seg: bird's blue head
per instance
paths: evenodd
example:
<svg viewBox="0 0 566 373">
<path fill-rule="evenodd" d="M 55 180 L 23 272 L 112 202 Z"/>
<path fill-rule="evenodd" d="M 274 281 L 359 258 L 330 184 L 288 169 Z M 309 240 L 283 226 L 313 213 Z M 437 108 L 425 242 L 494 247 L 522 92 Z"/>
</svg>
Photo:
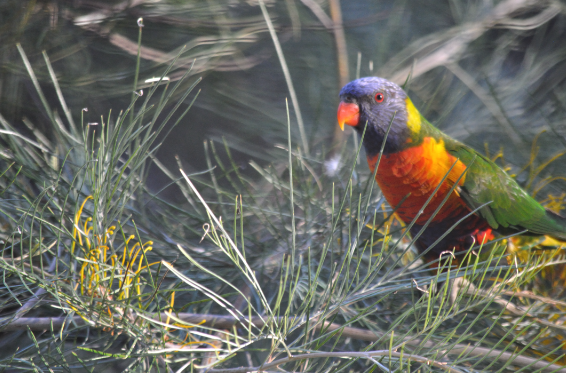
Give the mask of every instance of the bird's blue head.
<svg viewBox="0 0 566 373">
<path fill-rule="evenodd" d="M 338 121 L 341 128 L 346 124 L 352 126 L 361 135 L 367 122 L 368 126 L 363 140 L 365 149 L 368 156 L 376 155 L 381 149 L 382 143 L 390 124 L 391 126 L 384 149 L 385 154 L 397 152 L 408 147 L 420 130 L 421 119 L 419 114 L 404 91 L 396 84 L 385 79 L 377 77 L 365 77 L 353 81 L 344 86 L 340 93 L 341 101 L 338 110 Z"/>
</svg>

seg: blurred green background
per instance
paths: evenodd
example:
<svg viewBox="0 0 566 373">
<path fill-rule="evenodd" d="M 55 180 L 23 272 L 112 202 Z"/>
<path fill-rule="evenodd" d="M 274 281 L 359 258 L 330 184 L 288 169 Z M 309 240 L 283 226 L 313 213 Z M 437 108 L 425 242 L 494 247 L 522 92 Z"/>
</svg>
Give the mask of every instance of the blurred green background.
<svg viewBox="0 0 566 373">
<path fill-rule="evenodd" d="M 503 147 L 505 157 L 501 164 L 516 173 L 531 160 L 533 138 L 540 133 L 536 166 L 566 148 L 564 113 L 566 106 L 566 8 L 561 2 L 517 0 L 491 1 L 438 0 L 422 1 L 265 0 L 266 6 L 281 44 L 299 104 L 310 152 L 328 155 L 333 146 L 353 137 L 348 131 L 344 138 L 335 138 L 337 94 L 344 83 L 359 76 L 378 75 L 403 84 L 411 76 L 406 88 L 422 113 L 446 133 L 492 156 Z M 250 159 L 266 163 L 284 154 L 276 145 L 287 143 L 285 98 L 291 97 L 266 22 L 257 0 L 196 1 L 158 0 L 99 1 L 93 0 L 44 1 L 2 0 L 0 4 L 0 112 L 9 122 L 25 131 L 24 119 L 48 133 L 48 121 L 15 46 L 21 42 L 53 108 L 60 107 L 41 52 L 45 51 L 51 60 L 64 95 L 76 121 L 80 122 L 81 108 L 88 108 L 84 122 L 101 122 L 101 116 L 127 108 L 133 93 L 139 31 L 138 18 L 143 19 L 140 73 L 136 90 L 149 86 L 144 80 L 159 76 L 184 45 L 185 49 L 168 76 L 174 81 L 195 62 L 188 85 L 201 76 L 200 94 L 189 114 L 165 141 L 157 157 L 171 169 L 176 169 L 176 154 L 189 172 L 207 169 L 203 145 L 206 138 L 221 142 L 223 136 L 244 171 Z M 550 176 L 566 176 L 564 161 L 559 160 L 543 170 L 537 180 Z M 156 191 L 168 182 L 156 167 L 150 174 L 150 184 Z M 301 144 L 294 107 L 290 104 L 294 144 Z M 565 186 L 559 181 L 551 184 L 548 193 L 556 193 Z M 518 174 L 519 181 L 526 185 L 532 173 Z M 164 195 L 175 199 L 175 188 L 167 188 Z"/>
</svg>

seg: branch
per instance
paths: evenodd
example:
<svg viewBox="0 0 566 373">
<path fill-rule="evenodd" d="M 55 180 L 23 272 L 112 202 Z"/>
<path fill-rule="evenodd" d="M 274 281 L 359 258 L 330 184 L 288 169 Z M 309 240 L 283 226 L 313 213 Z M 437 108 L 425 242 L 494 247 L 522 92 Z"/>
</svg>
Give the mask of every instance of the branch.
<svg viewBox="0 0 566 373">
<path fill-rule="evenodd" d="M 380 350 L 378 351 L 356 352 L 326 352 L 305 354 L 301 354 L 280 359 L 274 361 L 257 367 L 246 367 L 226 369 L 210 369 L 205 372 L 210 373 L 245 373 L 255 371 L 265 371 L 271 368 L 274 368 L 282 364 L 300 360 L 320 358 L 364 358 L 372 360 L 373 357 L 384 356 L 389 356 L 399 358 L 406 358 L 407 360 L 414 361 L 440 368 L 448 372 L 455 373 L 463 373 L 461 370 L 448 366 L 447 363 L 439 362 L 418 355 L 404 354 L 397 352 L 391 352 L 388 350 Z"/>
<path fill-rule="evenodd" d="M 464 288 L 467 294 L 471 296 L 479 295 L 485 298 L 491 298 L 494 303 L 499 305 L 506 309 L 507 311 L 516 316 L 526 316 L 533 319 L 533 320 L 542 325 L 552 328 L 564 331 L 566 327 L 540 318 L 530 312 L 519 307 L 498 295 L 496 292 L 487 290 L 479 289 L 469 281 L 462 279 L 456 279 L 461 281 L 455 281 L 455 288 L 456 292 L 460 288 Z M 508 292 L 513 296 L 514 296 L 513 292 Z"/>
<path fill-rule="evenodd" d="M 520 366 L 528 366 L 545 372 L 566 373 L 566 367 L 529 357 L 519 355 L 490 348 L 479 347 L 466 344 L 456 344 L 448 351 L 442 351 L 448 355 L 466 355 L 470 357 L 489 357 L 500 361 L 511 362 Z M 54 330 L 62 327 L 65 322 L 74 324 L 78 326 L 84 326 L 88 324 L 79 316 L 72 317 L 50 317 L 20 318 L 0 328 L 0 332 L 22 330 L 28 328 L 33 331 L 50 330 L 52 324 Z M 220 329 L 229 329 L 235 326 L 250 325 L 250 320 L 239 320 L 231 316 L 210 314 L 179 313 L 175 317 L 189 324 L 194 324 L 199 326 L 212 327 Z M 328 333 L 341 329 L 340 338 L 350 338 L 370 342 L 375 342 L 382 338 L 385 333 L 358 328 L 339 325 L 334 323 L 325 322 L 315 326 L 316 331 L 323 329 Z M 435 342 L 409 338 L 403 343 L 407 346 L 431 349 L 438 345 Z M 251 318 L 251 324 L 259 328 L 265 326 L 265 321 L 270 319 L 257 316 Z M 295 359 L 322 357 L 316 354 L 295 355 Z M 160 314 L 153 314 L 154 318 L 166 319 L 170 314 L 164 312 Z M 338 354 L 334 357 L 354 357 L 353 353 L 343 352 Z M 241 371 L 223 370 L 209 370 L 208 372 L 215 373 L 226 372 L 235 373 Z M 240 368 L 247 372 L 258 368 Z M 278 317 L 277 322 L 283 321 L 285 317 Z M 417 358 L 417 355 L 403 355 Z M 330 353 L 325 353 L 327 357 L 331 357 Z M 370 358 L 367 355 L 357 357 Z M 391 356 L 398 356 L 393 351 Z M 260 367 L 265 370 L 267 365 Z"/>
<path fill-rule="evenodd" d="M 506 0 L 500 2 L 481 20 L 456 26 L 451 29 L 442 31 L 432 35 L 428 35 L 417 40 L 403 50 L 387 62 L 380 70 L 380 76 L 387 76 L 390 80 L 400 84 L 404 82 L 410 73 L 413 79 L 437 67 L 457 61 L 471 43 L 493 28 L 517 28 L 519 23 L 521 29 L 534 28 L 558 15 L 562 10 L 558 2 L 546 2 L 535 0 Z M 529 19 L 512 19 L 520 13 L 526 13 L 543 8 L 542 13 Z M 415 58 L 419 61 L 414 63 Z"/>
</svg>

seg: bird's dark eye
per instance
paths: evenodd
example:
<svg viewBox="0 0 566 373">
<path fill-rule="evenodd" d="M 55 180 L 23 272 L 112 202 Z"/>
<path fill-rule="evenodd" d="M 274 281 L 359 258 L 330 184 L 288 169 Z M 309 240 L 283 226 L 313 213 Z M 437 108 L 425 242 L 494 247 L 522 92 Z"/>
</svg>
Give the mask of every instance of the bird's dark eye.
<svg viewBox="0 0 566 373">
<path fill-rule="evenodd" d="M 375 95 L 375 101 L 378 103 L 382 103 L 384 101 L 384 97 L 383 93 L 380 92 Z"/>
</svg>

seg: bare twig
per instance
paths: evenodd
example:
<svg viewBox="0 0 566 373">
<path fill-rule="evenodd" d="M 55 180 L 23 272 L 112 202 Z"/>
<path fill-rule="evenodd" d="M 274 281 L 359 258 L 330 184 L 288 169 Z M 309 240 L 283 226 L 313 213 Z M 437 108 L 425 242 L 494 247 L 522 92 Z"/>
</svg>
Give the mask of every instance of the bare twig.
<svg viewBox="0 0 566 373">
<path fill-rule="evenodd" d="M 204 353 L 201 365 L 204 366 L 210 366 L 219 360 L 216 351 L 208 351 Z M 222 346 L 223 340 L 226 339 L 226 335 L 223 331 L 219 331 L 214 334 L 220 339 L 218 339 L 209 341 L 210 347 L 220 350 Z M 207 371 L 205 367 L 198 370 L 199 373 L 203 373 Z"/>
<path fill-rule="evenodd" d="M 415 41 L 389 61 L 380 71 L 380 75 L 386 76 L 391 80 L 399 84 L 403 83 L 410 73 L 415 78 L 435 68 L 457 61 L 471 43 L 492 28 L 516 28 L 518 21 L 522 29 L 528 26 L 533 28 L 539 26 L 542 22 L 546 22 L 560 13 L 561 9 L 555 2 L 543 2 L 536 0 L 506 0 L 501 2 L 487 15 L 480 21 L 467 23 L 448 30 L 442 30 L 439 34 L 428 35 Z M 542 13 L 529 19 L 514 20 L 513 16 L 545 7 Z M 415 58 L 417 63 L 413 65 Z"/>
<path fill-rule="evenodd" d="M 403 358 L 407 360 L 414 361 L 440 368 L 448 372 L 457 373 L 462 373 L 462 371 L 447 365 L 447 363 L 435 361 L 419 355 L 404 354 L 399 352 L 395 352 L 387 350 L 381 350 L 377 351 L 357 352 L 326 352 L 306 354 L 301 354 L 276 360 L 272 362 L 264 364 L 262 366 L 250 368 L 214 369 L 207 370 L 208 373 L 244 373 L 252 371 L 265 371 L 271 368 L 275 368 L 280 365 L 286 363 L 308 359 L 323 358 L 360 358 L 371 359 L 372 357 L 385 356 L 389 356 L 399 358 Z"/>
<path fill-rule="evenodd" d="M 488 291 L 479 289 L 469 281 L 462 279 L 458 279 L 461 281 L 454 282 L 455 286 L 462 288 L 466 288 L 466 294 L 475 296 L 476 294 L 486 298 L 491 298 L 493 302 L 501 306 L 514 315 L 519 316 L 527 316 L 533 319 L 538 323 L 555 329 L 566 330 L 565 326 L 553 323 L 537 317 L 528 311 L 520 308 L 512 303 L 508 300 L 504 299 L 496 294 L 497 289 L 493 289 L 496 291 Z"/>
<path fill-rule="evenodd" d="M 545 372 L 566 373 L 566 368 L 555 364 L 516 354 L 488 348 L 462 344 L 456 344 L 448 351 L 441 351 L 445 354 L 458 356 L 464 354 L 468 356 L 479 357 L 488 357 L 502 361 L 512 361 L 515 365 L 531 367 Z M 3 327 L 0 332 L 30 329 L 34 331 L 49 330 L 53 324 L 54 330 L 61 328 L 65 322 L 71 322 L 79 326 L 84 326 L 88 324 L 79 316 L 69 317 L 53 317 L 21 318 Z M 229 329 L 235 326 L 243 325 L 248 326 L 250 321 L 246 320 L 239 320 L 231 316 L 224 315 L 206 314 L 178 313 L 177 318 L 187 323 L 197 326 L 213 327 L 219 329 Z M 315 331 L 325 330 L 327 334 L 339 330 L 341 338 L 350 338 L 363 341 L 374 342 L 384 337 L 385 333 L 377 332 L 365 329 L 345 326 L 328 322 L 316 324 Z M 431 341 L 424 341 L 418 338 L 408 338 L 403 343 L 407 346 L 423 348 L 434 348 L 437 344 Z M 265 324 L 266 318 L 256 316 L 251 318 L 251 322 L 255 327 L 262 328 Z M 171 314 L 164 312 L 153 316 L 155 319 L 166 318 Z M 229 370 L 209 370 L 208 372 L 218 373 L 222 371 L 233 372 Z M 338 353 L 338 357 L 346 357 L 346 353 Z M 284 318 L 280 317 L 277 322 L 282 322 Z M 262 367 L 262 371 L 266 369 L 267 364 Z M 258 369 L 246 368 L 251 371 Z M 409 356 L 405 353 L 404 357 Z M 347 356 L 356 357 L 351 355 Z"/>
<path fill-rule="evenodd" d="M 21 308 L 13 315 L 13 320 L 17 320 L 21 318 L 28 312 L 36 306 L 46 292 L 45 288 L 41 288 L 24 304 L 23 304 Z M 55 258 L 45 272 L 46 274 L 50 274 L 55 268 L 57 258 Z M 55 242 L 49 246 L 45 251 L 48 250 L 54 246 Z M 40 271 L 43 275 L 44 271 L 40 269 Z M 13 322 L 12 320 L 8 322 Z"/>
<path fill-rule="evenodd" d="M 348 83 L 349 78 L 348 55 L 346 41 L 343 24 L 342 14 L 340 6 L 340 0 L 329 0 L 330 12 L 333 23 L 333 29 L 335 40 L 338 66 L 339 80 L 340 86 L 343 86 Z"/>
<path fill-rule="evenodd" d="M 534 299 L 547 304 L 553 305 L 557 305 L 561 306 L 566 307 L 566 302 L 558 301 L 550 298 L 537 295 L 529 291 L 503 291 L 501 294 L 510 296 L 527 298 Z"/>
<path fill-rule="evenodd" d="M 329 0 L 330 10 L 331 15 L 334 25 L 333 30 L 336 46 L 336 52 L 338 67 L 339 83 L 341 88 L 349 82 L 348 54 L 341 10 L 339 0 Z M 335 125 L 334 130 L 334 134 L 332 146 L 335 152 L 345 138 L 346 132 L 342 131 L 339 126 Z M 332 158 L 333 154 L 330 155 Z"/>
<path fill-rule="evenodd" d="M 326 29 L 331 30 L 334 28 L 334 23 L 332 20 L 325 12 L 322 8 L 316 1 L 312 0 L 301 0 L 302 3 L 309 8 L 318 19 L 324 26 Z"/>
<path fill-rule="evenodd" d="M 338 67 L 339 86 L 342 87 L 349 82 L 348 52 L 340 4 L 340 0 L 329 0 L 331 18 L 326 14 L 319 4 L 312 0 L 301 0 L 304 5 L 308 7 L 323 25 L 327 29 L 333 31 L 336 47 L 336 56 Z M 342 143 L 345 136 L 345 132 L 340 130 L 341 129 L 336 125 L 333 137 L 333 147 L 334 149 Z M 332 153 L 330 157 L 335 156 Z"/>
<path fill-rule="evenodd" d="M 295 112 L 299 129 L 302 145 L 306 154 L 309 154 L 308 142 L 304 128 L 303 120 L 298 101 L 287 64 L 280 44 L 277 35 L 265 6 L 262 0 L 258 0 L 267 25 L 274 44 L 288 88 L 290 96 Z"/>
</svg>

